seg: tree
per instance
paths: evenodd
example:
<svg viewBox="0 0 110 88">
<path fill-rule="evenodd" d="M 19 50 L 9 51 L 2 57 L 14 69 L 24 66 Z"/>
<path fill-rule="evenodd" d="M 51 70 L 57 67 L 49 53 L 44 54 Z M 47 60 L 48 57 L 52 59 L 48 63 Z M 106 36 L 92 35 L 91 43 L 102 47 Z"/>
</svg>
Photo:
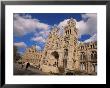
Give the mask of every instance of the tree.
<svg viewBox="0 0 110 88">
<path fill-rule="evenodd" d="M 13 54 L 14 59 L 13 57 L 14 62 L 17 62 L 21 57 L 19 53 L 18 54 L 18 49 L 15 45 L 13 48 L 13 50 L 14 56 Z"/>
</svg>

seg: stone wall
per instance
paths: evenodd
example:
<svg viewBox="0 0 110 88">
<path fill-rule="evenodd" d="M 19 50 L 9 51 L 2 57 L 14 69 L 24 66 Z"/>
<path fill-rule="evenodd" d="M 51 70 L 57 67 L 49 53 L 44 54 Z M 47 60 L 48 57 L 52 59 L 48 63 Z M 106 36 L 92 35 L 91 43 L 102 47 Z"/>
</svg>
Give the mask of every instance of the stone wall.
<svg viewBox="0 0 110 88">
<path fill-rule="evenodd" d="M 64 27 L 64 31 L 62 35 L 59 35 L 59 29 L 57 27 L 53 27 L 52 30 L 49 35 L 46 41 L 46 44 L 43 51 L 41 52 L 37 52 L 34 46 L 30 48 L 28 48 L 23 56 L 23 60 L 26 61 L 28 59 L 29 62 L 36 65 L 40 65 L 40 70 L 45 71 L 43 72 L 47 72 L 58 73 L 59 72 L 58 68 L 61 67 L 65 68 L 63 69 L 73 70 L 84 71 L 88 73 L 97 72 L 96 70 L 97 68 L 97 42 L 83 43 L 78 43 L 78 30 L 76 28 L 76 22 L 75 20 L 71 18 L 68 22 L 68 24 Z"/>
</svg>

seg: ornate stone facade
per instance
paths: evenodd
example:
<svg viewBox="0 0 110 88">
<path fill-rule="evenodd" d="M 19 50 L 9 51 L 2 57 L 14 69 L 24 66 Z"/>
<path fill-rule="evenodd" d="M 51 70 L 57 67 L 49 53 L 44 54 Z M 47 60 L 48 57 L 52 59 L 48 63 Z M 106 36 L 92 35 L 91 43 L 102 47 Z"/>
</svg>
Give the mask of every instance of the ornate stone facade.
<svg viewBox="0 0 110 88">
<path fill-rule="evenodd" d="M 83 44 L 80 43 L 78 47 L 78 52 L 80 64 L 80 70 L 85 71 L 88 73 L 96 73 L 97 71 L 97 42 L 92 42 Z"/>
<path fill-rule="evenodd" d="M 35 51 L 34 47 L 32 50 L 31 48 L 27 49 L 25 54 L 23 55 L 23 59 L 27 60 L 27 58 L 29 58 L 28 61 L 35 64 L 36 65 L 40 65 L 40 67 L 39 69 L 45 72 L 48 72 L 59 73 L 59 69 L 57 68 L 61 67 L 64 68 L 65 72 L 69 70 L 80 71 L 84 71 L 88 73 L 98 72 L 97 71 L 97 42 L 83 43 L 78 43 L 78 31 L 76 27 L 76 23 L 74 19 L 71 18 L 68 22 L 66 26 L 61 30 L 63 30 L 61 35 L 60 33 L 62 32 L 56 27 L 53 27 L 53 28 L 48 37 L 46 41 L 46 44 L 44 50 L 41 52 L 40 53 L 36 51 Z M 33 50 L 30 52 L 28 51 Z M 38 57 L 36 56 L 37 54 L 38 56 Z M 33 60 L 32 62 L 30 61 Z M 31 58 L 33 59 L 30 59 Z"/>
<path fill-rule="evenodd" d="M 24 62 L 28 62 L 32 65 L 38 67 L 40 67 L 40 62 L 42 57 L 42 53 L 37 51 L 35 46 L 33 46 L 28 48 L 27 48 L 25 52 L 22 57 L 22 61 Z"/>
</svg>

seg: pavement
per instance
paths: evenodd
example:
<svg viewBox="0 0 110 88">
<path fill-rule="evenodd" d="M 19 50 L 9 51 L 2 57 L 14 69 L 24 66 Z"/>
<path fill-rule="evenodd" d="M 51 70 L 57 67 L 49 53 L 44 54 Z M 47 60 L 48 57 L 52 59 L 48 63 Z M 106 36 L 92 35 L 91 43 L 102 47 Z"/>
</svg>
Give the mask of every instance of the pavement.
<svg viewBox="0 0 110 88">
<path fill-rule="evenodd" d="M 22 69 L 22 65 L 17 63 L 14 63 L 14 75 L 48 75 L 48 73 L 43 72 L 39 70 L 36 68 L 30 67 L 26 70 L 24 66 Z"/>
</svg>

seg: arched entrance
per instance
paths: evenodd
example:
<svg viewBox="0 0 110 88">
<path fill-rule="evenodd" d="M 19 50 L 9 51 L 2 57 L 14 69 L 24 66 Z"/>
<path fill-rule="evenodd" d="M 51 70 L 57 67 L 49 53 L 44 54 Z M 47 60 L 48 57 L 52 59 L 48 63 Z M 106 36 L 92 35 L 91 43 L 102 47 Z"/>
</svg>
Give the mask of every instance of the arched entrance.
<svg viewBox="0 0 110 88">
<path fill-rule="evenodd" d="M 59 55 L 57 51 L 55 51 L 50 54 L 52 55 L 57 59 L 59 59 Z"/>
<path fill-rule="evenodd" d="M 57 62 L 55 62 L 57 65 L 58 68 L 58 65 L 59 53 L 56 51 L 52 52 L 51 55 L 53 55 L 56 60 L 57 58 Z"/>
</svg>

